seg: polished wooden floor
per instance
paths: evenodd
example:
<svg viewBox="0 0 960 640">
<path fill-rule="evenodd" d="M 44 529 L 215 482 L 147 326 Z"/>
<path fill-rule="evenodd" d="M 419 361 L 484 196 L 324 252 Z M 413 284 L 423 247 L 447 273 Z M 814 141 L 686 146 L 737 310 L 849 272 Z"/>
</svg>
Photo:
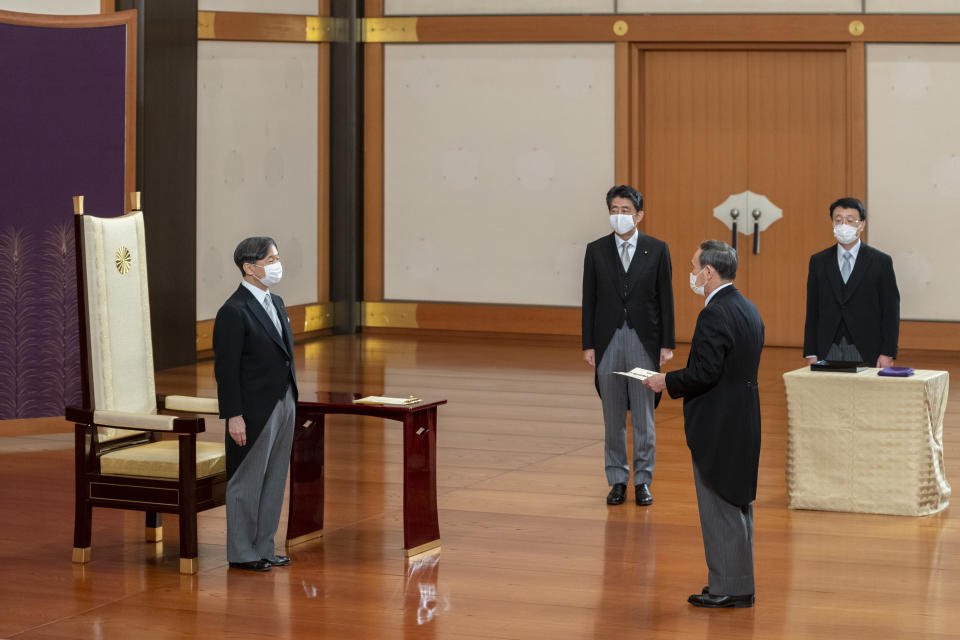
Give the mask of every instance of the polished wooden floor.
<svg viewBox="0 0 960 640">
<path fill-rule="evenodd" d="M 766 349 L 762 365 L 763 444 L 755 537 L 757 604 L 753 609 L 712 611 L 693 608 L 685 602 L 706 580 L 689 455 L 683 442 L 681 403 L 667 399 L 657 413 L 658 444 L 653 507 L 606 507 L 599 401 L 575 340 L 435 335 L 384 334 L 324 339 L 297 347 L 299 384 L 305 399 L 316 389 L 447 396 L 450 402 L 439 410 L 438 475 L 442 550 L 408 562 L 402 555 L 400 424 L 338 415 L 328 418 L 326 536 L 292 549 L 293 566 L 261 575 L 226 569 L 223 507 L 200 516 L 200 573 L 194 577 L 178 575 L 176 520 L 168 516 L 164 544 L 142 542 L 142 514 L 95 509 L 92 563 L 71 565 L 73 509 L 72 434 L 61 419 L 0 422 L 0 638 L 115 638 L 923 638 L 960 637 L 960 520 L 950 510 L 923 518 L 787 510 L 784 474 L 786 415 L 781 373 L 801 365 L 798 349 Z M 212 362 L 158 374 L 159 392 L 213 395 Z M 960 354 L 902 352 L 902 365 L 950 370 L 956 399 Z M 946 474 L 955 481 L 960 464 L 960 415 L 953 400 L 945 424 Z M 222 425 L 213 421 L 208 437 L 222 438 Z"/>
</svg>

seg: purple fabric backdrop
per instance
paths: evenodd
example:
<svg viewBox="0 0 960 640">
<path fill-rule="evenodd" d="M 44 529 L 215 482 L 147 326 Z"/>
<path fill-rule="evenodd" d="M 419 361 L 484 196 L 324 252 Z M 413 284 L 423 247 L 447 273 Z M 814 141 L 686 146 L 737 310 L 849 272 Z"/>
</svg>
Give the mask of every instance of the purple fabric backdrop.
<svg viewBox="0 0 960 640">
<path fill-rule="evenodd" d="M 125 80 L 126 33 L 123 25 L 86 28 L 60 28 L 21 26 L 0 23 L 0 419 L 64 415 L 64 405 L 80 403 L 79 364 L 72 195 L 84 194 L 87 213 L 102 216 L 122 215 L 124 206 Z"/>
</svg>

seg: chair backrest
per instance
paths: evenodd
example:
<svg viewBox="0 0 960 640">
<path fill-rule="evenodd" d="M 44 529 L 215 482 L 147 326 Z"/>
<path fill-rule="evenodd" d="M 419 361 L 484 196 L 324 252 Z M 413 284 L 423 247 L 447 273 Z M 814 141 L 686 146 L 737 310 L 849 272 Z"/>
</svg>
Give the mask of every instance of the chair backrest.
<svg viewBox="0 0 960 640">
<path fill-rule="evenodd" d="M 115 218 L 82 217 L 82 242 L 77 245 L 81 252 L 87 349 L 87 372 L 92 408 L 99 410 L 156 413 L 156 402 L 144 229 L 142 212 L 135 212 Z M 131 435 L 129 430 L 100 429 L 100 441 Z"/>
</svg>

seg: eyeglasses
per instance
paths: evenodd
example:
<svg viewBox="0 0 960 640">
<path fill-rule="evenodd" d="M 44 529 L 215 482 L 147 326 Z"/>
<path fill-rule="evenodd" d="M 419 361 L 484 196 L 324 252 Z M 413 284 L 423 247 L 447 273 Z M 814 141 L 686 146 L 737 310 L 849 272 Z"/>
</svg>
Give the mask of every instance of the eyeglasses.
<svg viewBox="0 0 960 640">
<path fill-rule="evenodd" d="M 632 208 L 624 206 L 625 207 L 611 207 L 609 210 L 611 214 L 632 215 L 638 212 Z"/>
<path fill-rule="evenodd" d="M 835 226 L 837 225 L 844 224 L 852 226 L 858 226 L 861 221 L 859 217 L 854 217 L 840 218 L 838 217 L 833 220 Z"/>
</svg>

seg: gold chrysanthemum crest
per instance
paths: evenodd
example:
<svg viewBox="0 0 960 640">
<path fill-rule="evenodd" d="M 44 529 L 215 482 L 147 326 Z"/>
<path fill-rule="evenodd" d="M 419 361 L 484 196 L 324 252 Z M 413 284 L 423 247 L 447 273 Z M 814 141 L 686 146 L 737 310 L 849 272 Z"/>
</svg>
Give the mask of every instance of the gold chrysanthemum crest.
<svg viewBox="0 0 960 640">
<path fill-rule="evenodd" d="M 118 271 L 122 276 L 130 272 L 132 259 L 130 251 L 126 247 L 122 246 L 117 249 L 115 256 L 115 265 Z"/>
</svg>

